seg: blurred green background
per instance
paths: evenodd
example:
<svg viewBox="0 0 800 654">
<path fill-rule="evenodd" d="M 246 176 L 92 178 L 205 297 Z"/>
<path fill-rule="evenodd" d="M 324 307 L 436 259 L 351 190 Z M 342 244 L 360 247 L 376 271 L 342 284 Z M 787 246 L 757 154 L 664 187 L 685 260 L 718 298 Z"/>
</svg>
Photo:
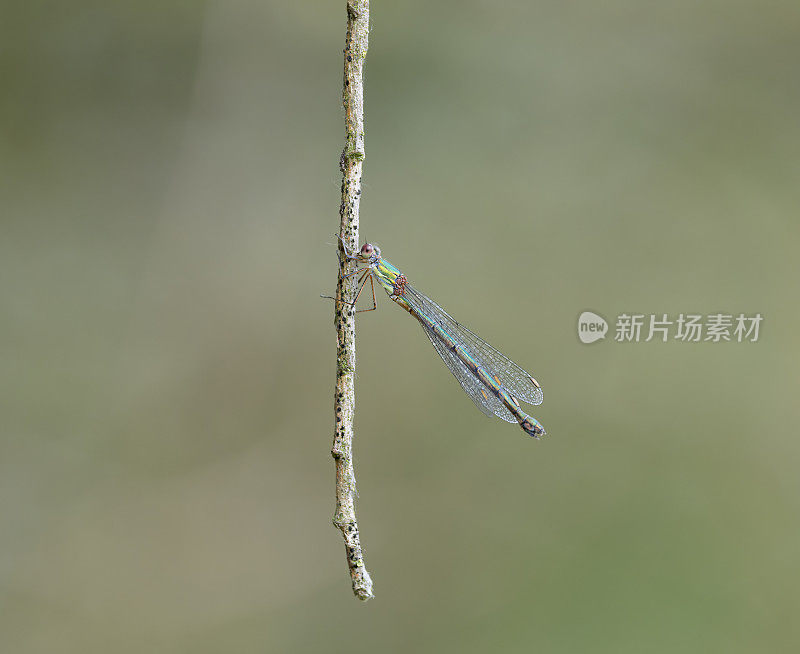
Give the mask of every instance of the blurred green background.
<svg viewBox="0 0 800 654">
<path fill-rule="evenodd" d="M 377 597 L 365 605 L 352 598 L 340 532 L 333 528 L 332 402 L 335 340 L 330 301 L 318 297 L 334 289 L 343 116 L 340 106 L 344 2 L 12 2 L 0 29 L 2 151 L 0 533 L 0 650 L 4 652 L 630 652 L 794 652 L 800 642 L 798 430 L 800 127 L 800 8 L 796 2 L 374 2 L 366 79 L 366 146 L 362 230 L 423 291 L 534 374 L 545 388 L 545 403 L 533 412 L 551 436 L 535 443 L 514 426 L 482 416 L 461 391 L 414 322 L 381 294 L 379 311 L 358 317 L 356 468 L 362 538 Z M 763 313 L 759 343 L 579 343 L 575 318 L 588 308 L 613 321 L 618 313 Z"/>
</svg>

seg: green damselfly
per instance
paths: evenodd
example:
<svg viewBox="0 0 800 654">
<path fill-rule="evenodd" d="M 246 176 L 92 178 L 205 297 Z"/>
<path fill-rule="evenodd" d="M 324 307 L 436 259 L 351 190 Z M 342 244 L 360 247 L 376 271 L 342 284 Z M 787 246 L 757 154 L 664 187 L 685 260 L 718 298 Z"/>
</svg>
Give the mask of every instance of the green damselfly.
<svg viewBox="0 0 800 654">
<path fill-rule="evenodd" d="M 358 252 L 351 251 L 342 240 L 342 247 L 347 258 L 355 261 L 360 267 L 347 276 L 358 276 L 358 289 L 353 307 L 368 281 L 372 291 L 373 307 L 361 311 L 374 310 L 377 306 L 373 281 L 378 281 L 392 300 L 417 319 L 439 355 L 468 395 L 483 413 L 490 416 L 495 415 L 506 421 L 519 424 L 524 431 L 537 439 L 545 433 L 541 423 L 521 410 L 519 399 L 536 406 L 543 402 L 543 392 L 538 382 L 527 372 L 455 320 L 437 304 L 409 284 L 406 277 L 393 265 L 381 256 L 381 250 L 376 246 L 367 242 Z"/>
</svg>

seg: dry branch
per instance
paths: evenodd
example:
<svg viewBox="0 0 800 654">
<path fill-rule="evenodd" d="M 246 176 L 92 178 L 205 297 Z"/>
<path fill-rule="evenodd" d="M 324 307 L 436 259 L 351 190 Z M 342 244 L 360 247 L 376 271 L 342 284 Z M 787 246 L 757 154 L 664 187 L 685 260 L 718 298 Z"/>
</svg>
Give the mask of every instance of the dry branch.
<svg viewBox="0 0 800 654">
<path fill-rule="evenodd" d="M 344 277 L 354 269 L 355 263 L 344 255 L 344 244 L 352 251 L 357 251 L 359 238 L 359 207 L 364 149 L 363 98 L 363 66 L 368 47 L 369 11 L 369 0 L 353 0 L 347 3 L 347 28 L 344 52 L 343 103 L 345 115 L 345 144 L 340 160 L 342 175 L 339 237 L 340 263 L 335 302 L 335 324 L 337 335 L 337 364 L 335 398 L 335 431 L 332 453 L 336 467 L 336 506 L 333 524 L 342 531 L 354 594 L 363 601 L 373 598 L 372 581 L 364 563 L 354 502 L 356 487 L 352 456 L 353 426 L 355 403 L 355 310 L 352 305 L 355 294 L 355 279 Z"/>
</svg>

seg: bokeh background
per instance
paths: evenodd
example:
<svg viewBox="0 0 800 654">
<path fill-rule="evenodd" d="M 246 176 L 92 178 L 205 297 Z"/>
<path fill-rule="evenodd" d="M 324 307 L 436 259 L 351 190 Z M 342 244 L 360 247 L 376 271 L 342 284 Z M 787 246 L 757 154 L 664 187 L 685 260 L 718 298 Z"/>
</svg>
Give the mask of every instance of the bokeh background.
<svg viewBox="0 0 800 654">
<path fill-rule="evenodd" d="M 334 290 L 343 117 L 340 105 L 344 2 L 79 1 L 10 3 L 0 29 L 2 155 L 0 526 L 0 650 L 11 653 L 272 652 L 793 652 L 800 643 L 798 430 L 800 129 L 800 8 L 796 2 L 374 2 L 366 79 L 366 147 L 362 231 L 423 291 L 534 374 L 545 388 L 545 403 L 535 411 L 551 436 L 535 443 L 513 425 L 486 418 L 470 404 L 414 322 L 382 295 L 378 312 L 359 315 L 356 458 L 362 538 L 377 597 L 365 605 L 352 598 L 340 533 L 333 526 L 333 307 L 318 295 Z M 613 319 L 620 313 L 763 313 L 759 343 L 579 343 L 575 322 L 587 308 Z"/>
</svg>

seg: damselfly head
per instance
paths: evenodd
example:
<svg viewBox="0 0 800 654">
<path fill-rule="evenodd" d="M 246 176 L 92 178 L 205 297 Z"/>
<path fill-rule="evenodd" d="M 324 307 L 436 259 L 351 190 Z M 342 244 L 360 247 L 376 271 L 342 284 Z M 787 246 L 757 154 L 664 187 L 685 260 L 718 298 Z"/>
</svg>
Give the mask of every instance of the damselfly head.
<svg viewBox="0 0 800 654">
<path fill-rule="evenodd" d="M 380 249 L 376 246 L 369 243 L 365 243 L 360 250 L 359 257 L 363 260 L 368 262 L 372 262 L 377 261 L 380 257 Z"/>
</svg>

